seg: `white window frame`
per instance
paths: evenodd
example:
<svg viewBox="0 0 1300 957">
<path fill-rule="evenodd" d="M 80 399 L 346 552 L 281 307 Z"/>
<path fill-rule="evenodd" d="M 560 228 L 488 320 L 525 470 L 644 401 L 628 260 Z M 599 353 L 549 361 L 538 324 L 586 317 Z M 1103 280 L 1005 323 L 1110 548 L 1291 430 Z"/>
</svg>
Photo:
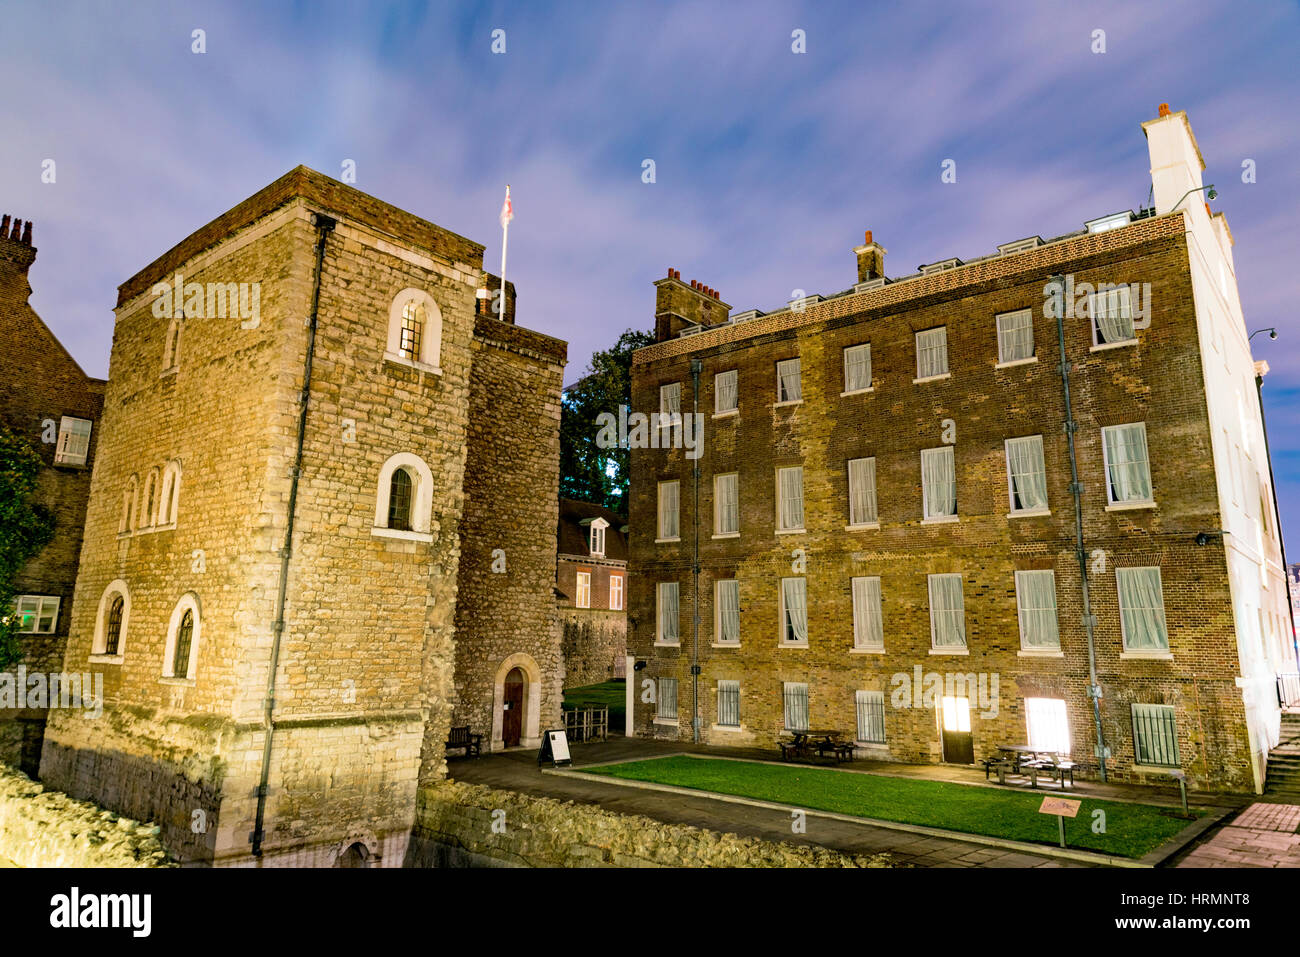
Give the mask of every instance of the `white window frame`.
<svg viewBox="0 0 1300 957">
<path fill-rule="evenodd" d="M 880 576 L 855 576 L 850 579 L 851 603 L 853 619 L 854 651 L 879 653 L 884 651 L 883 618 L 883 596 Z M 874 621 L 880 633 L 878 642 L 871 642 L 871 635 L 864 635 L 859 625 L 864 618 L 870 631 L 870 624 Z M 857 583 L 866 583 L 861 589 Z M 871 583 L 874 583 L 874 596 L 872 592 Z M 868 603 L 863 607 L 862 602 Z"/>
<path fill-rule="evenodd" d="M 610 587 L 609 600 L 609 604 L 610 610 L 619 611 L 624 610 L 624 575 L 616 573 L 611 573 L 609 580 Z"/>
<path fill-rule="evenodd" d="M 680 480 L 664 480 L 657 484 L 656 543 L 679 542 L 681 530 L 680 519 Z M 675 489 L 675 504 L 671 511 L 675 528 L 675 534 L 668 534 L 666 527 L 666 522 L 669 512 L 665 507 L 665 489 L 671 486 Z"/>
<path fill-rule="evenodd" d="M 89 660 L 107 663 L 120 663 L 124 660 L 130 619 L 131 599 L 128 587 L 124 580 L 118 579 L 110 583 L 101 594 L 101 598 L 96 613 L 95 628 Z M 123 609 L 117 651 L 111 655 L 106 653 L 106 629 L 108 616 L 113 597 L 119 595 L 123 598 Z"/>
<path fill-rule="evenodd" d="M 861 394 L 874 391 L 871 355 L 871 344 L 868 342 L 845 347 L 843 353 L 844 390 L 840 395 L 847 396 Z M 863 386 L 859 385 L 855 386 L 850 380 L 851 354 L 864 353 L 867 385 Z"/>
<path fill-rule="evenodd" d="M 659 411 L 658 428 L 662 432 L 682 425 L 681 397 L 682 387 L 681 382 L 662 383 L 659 388 Z"/>
<path fill-rule="evenodd" d="M 887 744 L 887 729 L 885 725 L 884 691 L 860 689 L 855 691 L 854 701 L 855 705 L 855 743 L 862 745 L 879 746 Z M 880 726 L 880 738 L 876 739 L 863 734 L 863 727 L 860 719 L 862 714 L 862 705 L 869 702 L 874 703 L 879 702 Z"/>
<path fill-rule="evenodd" d="M 964 579 L 960 573 L 944 573 L 927 575 L 929 613 L 931 636 L 931 652 L 941 654 L 965 654 L 969 652 L 968 639 L 966 635 L 964 616 Z M 935 614 L 935 580 L 942 578 L 956 578 L 959 584 L 958 594 L 961 600 L 961 607 L 955 611 L 960 611 L 961 636 L 962 644 L 937 645 L 938 629 Z M 945 608 L 943 612 L 950 612 L 955 610 Z"/>
<path fill-rule="evenodd" d="M 680 687 L 677 677 L 662 676 L 657 679 L 656 686 L 656 709 L 655 720 L 675 724 L 679 720 L 680 708 Z M 673 691 L 672 698 L 672 714 L 667 714 L 664 709 L 665 689 L 670 682 Z"/>
<path fill-rule="evenodd" d="M 807 731 L 811 725 L 810 689 L 807 682 L 782 682 L 783 710 L 783 729 L 790 731 Z M 798 695 L 798 689 L 802 689 L 805 716 L 807 720 L 803 728 L 791 728 L 789 718 L 788 701 L 789 691 L 794 690 Z"/>
<path fill-rule="evenodd" d="M 192 592 L 184 594 L 174 608 L 169 622 L 161 677 L 164 683 L 193 685 L 195 679 L 198 657 L 202 618 L 198 596 Z M 179 628 L 184 615 L 187 610 L 192 614 L 192 628 L 189 655 L 185 676 L 181 678 L 174 678 L 172 674 Z"/>
<path fill-rule="evenodd" d="M 811 630 L 808 609 L 807 576 L 787 576 L 778 580 L 778 645 L 786 647 L 809 647 Z M 803 640 L 787 638 L 786 587 L 786 582 L 799 582 L 803 592 L 804 618 L 806 636 Z"/>
<path fill-rule="evenodd" d="M 921 463 L 923 502 L 923 524 L 945 523 L 959 521 L 960 497 L 956 494 L 958 490 L 955 456 L 955 447 L 951 445 L 944 445 L 936 448 L 921 450 Z M 954 487 L 955 508 L 953 514 L 931 514 L 930 501 L 930 493 L 925 481 L 925 458 L 936 454 L 946 455 L 951 459 Z"/>
<path fill-rule="evenodd" d="M 916 384 L 944 379 L 951 376 L 950 358 L 947 347 L 946 325 L 943 325 L 916 332 L 914 336 L 916 355 L 916 366 L 917 374 L 912 383 Z M 943 369 L 939 372 L 925 372 L 922 367 L 922 355 L 936 347 L 923 343 L 923 336 L 936 342 L 942 340 Z"/>
<path fill-rule="evenodd" d="M 1001 368 L 1037 362 L 1036 343 L 1034 338 L 1033 315 L 1032 309 L 1023 309 L 996 315 L 995 322 L 998 345 L 998 357 L 997 368 Z M 1004 320 L 1009 325 L 1012 320 L 1020 324 L 1026 317 L 1029 321 L 1030 341 L 1030 352 L 1028 356 L 1014 356 L 1009 358 L 1007 352 L 1008 333 L 1015 331 L 1014 329 L 1004 329 Z"/>
<path fill-rule="evenodd" d="M 69 466 L 84 466 L 88 460 L 90 440 L 93 429 L 93 420 L 69 416 L 61 416 L 54 460 L 55 464 Z"/>
<path fill-rule="evenodd" d="M 376 503 L 374 521 L 371 531 L 372 536 L 426 542 L 432 542 L 431 522 L 434 480 L 431 469 L 418 455 L 407 452 L 393 454 L 381 467 L 376 486 Z M 410 530 L 388 528 L 390 498 L 393 473 L 400 468 L 404 469 L 412 480 L 410 511 Z"/>
<path fill-rule="evenodd" d="M 1171 658 L 1172 654 L 1170 646 L 1167 615 L 1164 602 L 1162 569 L 1158 566 L 1130 566 L 1116 568 L 1117 605 L 1120 619 L 1122 642 L 1122 657 L 1147 658 Z M 1120 584 L 1121 577 L 1128 574 L 1155 571 L 1156 582 L 1160 596 L 1159 611 L 1163 645 L 1152 648 L 1130 648 L 1128 632 L 1125 616 L 1124 591 Z"/>
<path fill-rule="evenodd" d="M 1050 502 L 1031 508 L 1018 507 L 1016 501 L 1016 491 L 1012 461 L 1011 450 L 1013 443 L 1023 443 L 1037 441 L 1038 461 L 1043 478 L 1044 494 L 1047 498 L 1047 483 L 1044 442 L 1041 434 L 1007 439 L 1004 443 L 1009 509 L 1009 516 L 1024 517 L 1050 515 Z"/>
<path fill-rule="evenodd" d="M 714 647 L 740 647 L 739 597 L 739 580 L 734 578 L 714 580 Z M 737 625 L 735 639 L 729 639 L 725 636 L 722 621 L 722 593 L 724 586 L 736 590 L 737 606 Z"/>
<path fill-rule="evenodd" d="M 738 383 L 738 369 L 732 369 L 715 374 L 714 381 L 714 417 L 719 418 L 738 414 L 739 410 L 738 405 L 739 398 Z M 736 403 L 728 407 L 722 407 L 722 400 L 723 390 L 720 386 L 723 380 L 728 377 L 733 384 L 731 389 Z"/>
<path fill-rule="evenodd" d="M 157 528 L 170 528 L 176 526 L 178 511 L 178 502 L 181 486 L 181 479 L 182 475 L 181 464 L 177 458 L 167 463 L 163 471 L 158 503 Z"/>
<path fill-rule="evenodd" d="M 717 683 L 716 695 L 717 699 L 717 707 L 716 711 L 717 719 L 716 723 L 718 728 L 737 729 L 742 727 L 740 715 L 741 693 L 741 688 L 739 680 L 731 679 L 719 679 Z M 736 696 L 735 723 L 724 723 L 722 703 L 724 691 Z M 724 685 L 729 686 L 724 689 Z"/>
<path fill-rule="evenodd" d="M 797 466 L 777 467 L 776 472 L 776 492 L 775 496 L 776 510 L 775 520 L 777 534 L 806 532 L 806 503 L 804 495 L 803 474 L 803 465 Z M 800 498 L 800 520 L 797 526 L 785 526 L 782 519 L 783 511 L 782 474 L 798 470 L 799 476 Z"/>
<path fill-rule="evenodd" d="M 801 366 L 800 357 L 796 356 L 776 362 L 776 405 L 791 405 L 801 403 L 803 399 L 802 395 Z M 787 389 L 786 382 L 793 375 L 794 389 Z"/>
<path fill-rule="evenodd" d="M 1107 498 L 1107 510 L 1119 510 L 1131 508 L 1145 508 L 1155 506 L 1154 485 L 1151 472 L 1149 438 L 1147 434 L 1145 422 L 1135 422 L 1103 427 L 1101 431 L 1101 442 L 1103 454 L 1103 474 Z M 1107 439 L 1107 434 L 1119 429 L 1141 428 L 1146 452 L 1144 463 L 1146 471 L 1146 482 L 1151 491 L 1149 497 L 1145 499 L 1118 500 L 1114 498 L 1111 477 L 1111 467 Z"/>
<path fill-rule="evenodd" d="M 739 537 L 740 533 L 739 498 L 739 476 L 737 471 L 715 475 L 714 480 L 714 525 L 713 538 L 730 538 Z M 724 528 L 724 518 L 726 511 L 723 507 L 724 502 L 723 487 L 730 485 L 734 512 L 734 528 Z"/>
<path fill-rule="evenodd" d="M 1054 571 L 1050 570 L 1019 570 L 1015 572 L 1015 581 L 1018 623 L 1020 638 L 1020 652 L 1025 655 L 1044 654 L 1055 656 L 1061 654 L 1059 624 L 1059 606 L 1057 598 Z M 1056 640 L 1053 645 L 1030 645 L 1026 639 L 1026 614 L 1043 611 L 1047 609 L 1025 609 L 1025 595 L 1028 590 L 1029 576 L 1049 576 L 1052 584 L 1052 619 Z"/>
<path fill-rule="evenodd" d="M 680 593 L 679 582 L 659 582 L 656 586 L 656 622 L 655 645 L 676 646 L 680 645 Z M 673 622 L 675 633 L 672 638 L 667 638 L 664 633 L 665 615 L 665 596 L 670 592 L 676 596 L 678 611 L 675 622 Z"/>
<path fill-rule="evenodd" d="M 18 634 L 57 634 L 61 597 L 55 596 L 26 594 L 15 596 L 13 610 L 19 617 Z M 22 619 L 27 613 L 32 616 L 32 628 L 24 628 L 21 624 Z M 41 628 L 41 621 L 48 617 L 51 625 L 47 628 Z"/>
<path fill-rule="evenodd" d="M 1132 310 L 1131 291 L 1127 284 L 1120 284 L 1103 292 L 1107 295 L 1119 294 L 1117 299 L 1121 306 L 1121 313 L 1127 309 L 1129 322 L 1133 325 L 1131 337 L 1110 342 L 1102 341 L 1097 319 L 1096 305 L 1099 295 L 1104 294 L 1099 290 L 1088 294 L 1086 307 L 1092 333 L 1092 351 L 1128 346 L 1138 343 L 1137 330 Z"/>
<path fill-rule="evenodd" d="M 587 609 L 591 608 L 592 584 L 592 572 L 576 571 L 575 576 L 576 584 L 575 593 L 575 607 Z"/>
<path fill-rule="evenodd" d="M 876 483 L 876 460 L 874 456 L 850 459 L 846 465 L 846 477 L 848 493 L 848 507 L 849 519 L 847 529 L 868 529 L 879 528 L 879 507 Z M 867 491 L 871 514 L 867 516 L 854 515 L 854 483 L 855 465 L 859 465 L 859 479 L 869 479 Z"/>
<path fill-rule="evenodd" d="M 605 557 L 606 547 L 606 531 L 609 524 L 604 518 L 598 518 L 592 521 L 589 530 L 589 552 L 594 557 Z"/>
<path fill-rule="evenodd" d="M 384 360 L 407 366 L 436 375 L 441 375 L 442 371 L 440 366 L 443 325 L 443 319 L 438 305 L 427 291 L 409 286 L 396 294 L 390 305 L 388 332 Z M 420 354 L 418 358 L 412 358 L 402 353 L 401 344 L 404 308 L 413 301 L 424 308 L 425 320 L 421 333 Z"/>
</svg>

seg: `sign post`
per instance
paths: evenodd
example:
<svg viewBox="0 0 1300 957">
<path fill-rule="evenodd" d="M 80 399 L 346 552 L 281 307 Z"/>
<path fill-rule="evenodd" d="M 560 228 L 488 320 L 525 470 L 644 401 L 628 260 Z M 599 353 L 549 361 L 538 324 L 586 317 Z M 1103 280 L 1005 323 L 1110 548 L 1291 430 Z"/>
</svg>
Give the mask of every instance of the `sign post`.
<svg viewBox="0 0 1300 957">
<path fill-rule="evenodd" d="M 1081 804 L 1081 800 L 1076 800 L 1046 796 L 1039 809 L 1039 813 L 1055 815 L 1058 821 L 1060 847 L 1065 848 L 1066 844 L 1064 819 L 1068 817 L 1073 818 L 1077 816 Z"/>
<path fill-rule="evenodd" d="M 538 766 L 549 760 L 554 767 L 571 766 L 571 757 L 568 745 L 567 734 L 564 729 L 555 729 L 544 732 L 542 743 L 538 756 Z"/>
</svg>

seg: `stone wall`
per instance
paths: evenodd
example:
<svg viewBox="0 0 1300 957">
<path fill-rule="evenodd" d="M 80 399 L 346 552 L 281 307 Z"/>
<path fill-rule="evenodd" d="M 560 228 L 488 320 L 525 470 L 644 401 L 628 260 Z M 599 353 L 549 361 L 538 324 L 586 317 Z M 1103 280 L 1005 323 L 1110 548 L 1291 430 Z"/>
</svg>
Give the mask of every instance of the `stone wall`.
<svg viewBox="0 0 1300 957">
<path fill-rule="evenodd" d="M 149 868 L 174 866 L 158 838 L 159 827 L 126 818 L 86 802 L 75 800 L 60 792 L 47 789 L 12 767 L 0 763 L 0 857 L 24 868 L 51 867 L 126 867 Z"/>
<path fill-rule="evenodd" d="M 565 688 L 574 688 L 603 682 L 624 676 L 627 644 L 626 612 L 597 609 L 582 609 L 565 607 L 560 610 L 563 633 L 562 643 L 565 666 Z"/>
<path fill-rule="evenodd" d="M 443 865 L 550 867 L 890 867 L 889 855 L 851 855 L 821 847 L 773 842 L 686 826 L 665 824 L 642 816 L 616 814 L 595 806 L 538 797 L 447 780 L 421 789 L 417 803 L 416 821 L 406 865 L 413 868 Z"/>
</svg>

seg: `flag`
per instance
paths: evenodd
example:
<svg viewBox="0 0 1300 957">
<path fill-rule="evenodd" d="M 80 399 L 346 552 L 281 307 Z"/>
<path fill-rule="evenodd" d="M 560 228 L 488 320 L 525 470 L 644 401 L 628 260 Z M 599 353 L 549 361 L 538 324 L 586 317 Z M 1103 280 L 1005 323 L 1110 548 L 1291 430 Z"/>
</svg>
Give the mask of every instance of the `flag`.
<svg viewBox="0 0 1300 957">
<path fill-rule="evenodd" d="M 513 218 L 513 208 L 510 193 L 510 188 L 507 184 L 505 197 L 500 215 L 500 224 L 504 230 Z"/>
</svg>

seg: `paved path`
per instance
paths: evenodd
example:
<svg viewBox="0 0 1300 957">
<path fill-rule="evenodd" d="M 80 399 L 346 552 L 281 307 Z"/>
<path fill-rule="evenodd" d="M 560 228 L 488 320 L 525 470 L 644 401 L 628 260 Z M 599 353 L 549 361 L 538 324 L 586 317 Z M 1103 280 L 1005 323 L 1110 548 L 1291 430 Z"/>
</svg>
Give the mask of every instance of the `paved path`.
<svg viewBox="0 0 1300 957">
<path fill-rule="evenodd" d="M 544 774 L 538 770 L 535 750 L 518 750 L 470 759 L 452 759 L 448 761 L 450 776 L 457 780 L 602 807 L 617 813 L 644 815 L 666 823 L 682 824 L 771 840 L 824 846 L 855 854 L 889 853 L 894 863 L 923 867 L 1084 867 L 1084 863 L 977 844 L 810 816 L 806 817 L 806 834 L 792 834 L 791 813 L 764 808 Z M 652 742 L 612 739 L 606 744 L 572 745 L 575 767 L 608 761 L 695 749 Z"/>
<path fill-rule="evenodd" d="M 1293 868 L 1300 867 L 1300 834 L 1295 833 L 1300 825 L 1300 806 L 1274 803 L 1254 803 L 1230 821 L 1213 832 L 1184 856 L 1176 866 L 1181 867 L 1238 868 Z"/>
</svg>

